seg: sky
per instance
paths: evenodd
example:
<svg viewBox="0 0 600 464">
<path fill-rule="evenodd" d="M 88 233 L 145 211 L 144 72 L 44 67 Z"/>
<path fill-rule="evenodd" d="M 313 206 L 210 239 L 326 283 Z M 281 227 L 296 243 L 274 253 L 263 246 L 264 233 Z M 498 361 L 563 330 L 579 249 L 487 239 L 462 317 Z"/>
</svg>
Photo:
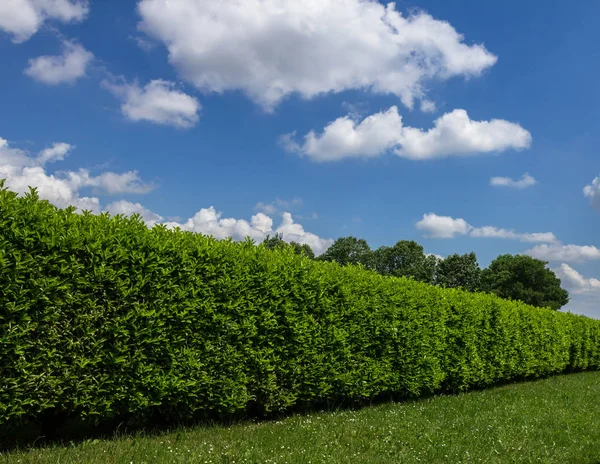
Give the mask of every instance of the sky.
<svg viewBox="0 0 600 464">
<path fill-rule="evenodd" d="M 509 0 L 498 2 L 428 0 L 381 3 L 374 0 L 63 0 L 0 0 L 0 176 L 9 188 L 20 193 L 37 186 L 40 196 L 58 205 L 114 214 L 141 214 L 149 227 L 158 222 L 223 238 L 260 240 L 280 232 L 286 241 L 306 242 L 318 255 L 343 235 L 365 238 L 372 248 L 413 239 L 438 256 L 475 251 L 482 268 L 500 254 L 527 254 L 548 262 L 572 297 L 564 310 L 600 318 L 600 176 L 600 102 L 599 1 L 537 3 Z"/>
</svg>

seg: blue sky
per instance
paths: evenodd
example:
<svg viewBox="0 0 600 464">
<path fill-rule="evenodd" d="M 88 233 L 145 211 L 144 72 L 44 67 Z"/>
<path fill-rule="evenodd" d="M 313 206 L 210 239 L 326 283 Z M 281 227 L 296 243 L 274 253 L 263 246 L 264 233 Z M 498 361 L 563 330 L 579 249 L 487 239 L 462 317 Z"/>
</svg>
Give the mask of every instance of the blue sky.
<svg viewBox="0 0 600 464">
<path fill-rule="evenodd" d="M 286 239 L 307 243 L 319 254 L 337 237 L 352 235 L 366 239 L 373 248 L 406 239 L 419 241 L 428 253 L 443 255 L 476 251 L 482 267 L 502 253 L 526 253 L 548 261 L 572 295 L 568 310 L 600 318 L 600 243 L 595 232 L 600 224 L 599 108 L 600 34 L 596 24 L 600 3 L 555 1 L 540 8 L 537 2 L 411 1 L 385 5 L 372 0 L 249 0 L 245 2 L 198 0 L 85 1 L 81 0 L 18 0 L 0 5 L 0 50 L 3 84 L 0 88 L 0 174 L 14 190 L 24 191 L 27 185 L 39 186 L 41 195 L 60 206 L 74 204 L 81 208 L 127 214 L 139 211 L 148 223 L 165 222 L 220 237 L 249 235 L 259 241 L 268 233 L 281 232 Z"/>
</svg>

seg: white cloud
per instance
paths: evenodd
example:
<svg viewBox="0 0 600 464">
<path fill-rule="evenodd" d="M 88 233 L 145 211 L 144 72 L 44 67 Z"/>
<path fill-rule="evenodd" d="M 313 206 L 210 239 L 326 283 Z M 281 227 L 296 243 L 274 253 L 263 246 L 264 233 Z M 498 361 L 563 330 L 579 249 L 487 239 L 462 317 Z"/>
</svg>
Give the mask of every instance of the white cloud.
<svg viewBox="0 0 600 464">
<path fill-rule="evenodd" d="M 134 214 L 139 214 L 148 227 L 152 227 L 156 224 L 163 221 L 164 218 L 141 205 L 140 203 L 133 203 L 125 200 L 121 200 L 109 204 L 103 209 L 113 215 L 119 215 L 130 216 Z"/>
<path fill-rule="evenodd" d="M 561 279 L 562 286 L 571 293 L 577 295 L 595 293 L 600 296 L 600 280 L 593 278 L 585 278 L 577 271 L 567 264 L 563 263 L 561 265 L 553 270 L 557 276 Z"/>
<path fill-rule="evenodd" d="M 518 233 L 512 230 L 505 229 L 492 226 L 474 227 L 461 218 L 454 218 L 447 216 L 439 216 L 433 213 L 424 214 L 423 219 L 416 223 L 417 229 L 424 231 L 428 237 L 435 238 L 453 238 L 468 235 L 475 238 L 496 238 L 518 240 L 522 242 L 547 243 L 558 243 L 558 240 L 553 233 Z"/>
<path fill-rule="evenodd" d="M 267 110 L 274 108 L 286 96 L 296 93 L 307 99 L 326 93 L 357 89 L 398 96 L 405 105 L 412 107 L 415 99 L 425 99 L 425 89 L 430 81 L 445 80 L 455 76 L 476 76 L 496 63 L 497 58 L 481 45 L 465 43 L 463 37 L 448 23 L 421 12 L 404 17 L 391 2 L 386 6 L 374 0 L 219 0 L 142 0 L 138 4 L 141 21 L 138 28 L 167 46 L 170 61 L 184 78 L 203 91 L 221 92 L 229 90 L 241 90 Z"/>
<path fill-rule="evenodd" d="M 575 263 L 581 263 L 585 261 L 596 260 L 600 260 L 600 250 L 594 246 L 562 245 L 558 244 L 552 245 L 537 245 L 525 253 L 535 258 L 547 261 L 559 261 Z"/>
<path fill-rule="evenodd" d="M 471 231 L 470 236 L 478 238 L 498 238 L 518 240 L 523 242 L 538 243 L 558 243 L 557 237 L 552 233 L 518 233 L 512 230 L 505 229 L 492 226 L 483 226 L 485 227 L 473 228 Z"/>
<path fill-rule="evenodd" d="M 591 206 L 599 210 L 600 210 L 600 176 L 594 179 L 591 184 L 584 187 L 584 196 L 590 198 Z"/>
<path fill-rule="evenodd" d="M 436 120 L 433 128 L 426 131 L 404 125 L 395 105 L 385 111 L 373 114 L 358 122 L 352 115 L 339 118 L 327 125 L 320 135 L 312 131 L 305 135 L 303 143 L 299 145 L 294 139 L 295 133 L 283 135 L 281 141 L 286 149 L 309 157 L 316 161 L 333 161 L 351 157 L 375 157 L 391 151 L 402 157 L 417 160 L 423 160 L 457 155 L 461 156 L 481 153 L 500 152 L 509 149 L 524 149 L 531 145 L 531 134 L 517 124 L 502 120 L 494 119 L 490 121 L 472 121 L 465 110 L 459 109 L 445 114 Z"/>
<path fill-rule="evenodd" d="M 302 225 L 294 222 L 290 213 L 286 212 L 283 215 L 283 219 L 281 225 L 276 229 L 276 233 L 282 234 L 284 241 L 293 241 L 301 244 L 305 244 L 309 245 L 316 255 L 320 255 L 335 242 L 331 239 L 324 239 L 314 234 L 304 230 Z"/>
<path fill-rule="evenodd" d="M 77 192 L 73 190 L 67 180 L 46 173 L 42 164 L 58 156 L 63 156 L 72 148 L 67 144 L 56 144 L 52 147 L 41 152 L 37 158 L 31 157 L 24 151 L 16 148 L 11 148 L 6 140 L 0 138 L 0 178 L 7 179 L 4 186 L 18 193 L 26 193 L 30 187 L 37 187 L 40 197 L 47 200 L 60 207 L 66 207 L 72 205 L 82 209 L 89 209 L 97 211 L 99 203 L 97 198 L 80 197 Z"/>
<path fill-rule="evenodd" d="M 18 43 L 25 41 L 35 34 L 42 25 L 47 21 L 56 20 L 64 23 L 77 22 L 81 21 L 86 18 L 89 11 L 88 0 L 2 0 L 0 3 L 0 29 L 13 36 L 13 42 Z"/>
<path fill-rule="evenodd" d="M 41 198 L 49 201 L 55 205 L 62 208 L 72 205 L 82 210 L 91 210 L 97 213 L 100 209 L 100 200 L 96 197 L 81 196 L 81 190 L 89 186 L 108 193 L 146 193 L 155 187 L 142 183 L 136 171 L 125 172 L 121 174 L 110 172 L 102 172 L 97 176 L 93 176 L 86 170 L 58 172 L 51 174 L 46 171 L 45 163 L 62 160 L 74 148 L 70 145 L 65 143 L 56 143 L 40 152 L 37 156 L 31 156 L 25 151 L 10 147 L 7 141 L 0 137 L 0 178 L 6 178 L 5 186 L 18 193 L 26 193 L 30 187 L 36 187 Z"/>
<path fill-rule="evenodd" d="M 201 233 L 212 236 L 218 239 L 222 239 L 230 237 L 237 240 L 241 240 L 247 237 L 257 240 L 261 240 L 264 236 L 266 231 L 270 231 L 273 223 L 271 218 L 262 213 L 258 213 L 252 217 L 250 222 L 241 219 L 227 218 L 221 218 L 222 213 L 217 211 L 213 206 L 207 208 L 203 208 L 190 218 L 184 224 L 172 223 L 167 224 L 173 227 L 178 226 L 182 229 Z"/>
<path fill-rule="evenodd" d="M 123 173 L 103 172 L 93 177 L 87 169 L 82 169 L 51 174 L 47 173 L 44 164 L 51 161 L 62 160 L 73 147 L 69 144 L 57 143 L 41 152 L 36 156 L 31 156 L 23 150 L 11 148 L 5 139 L 0 138 L 0 179 L 6 179 L 5 187 L 17 193 L 26 193 L 30 187 L 37 187 L 40 198 L 47 200 L 62 209 L 71 205 L 82 210 L 90 210 L 96 214 L 102 210 L 99 198 L 81 196 L 82 189 L 91 187 L 110 194 L 127 193 L 146 193 L 156 187 L 143 182 L 135 170 Z M 251 217 L 250 221 L 231 218 L 222 218 L 222 213 L 211 207 L 202 209 L 184 223 L 164 222 L 164 218 L 140 204 L 119 199 L 107 205 L 103 210 L 115 214 L 122 214 L 128 216 L 138 212 L 149 227 L 163 222 L 169 227 L 176 227 L 213 236 L 218 239 L 231 238 L 239 240 L 249 237 L 259 242 L 265 239 L 267 235 L 282 234 L 284 240 L 309 245 L 317 255 L 321 254 L 333 243 L 333 239 L 325 239 L 304 230 L 302 225 L 294 222 L 289 212 L 283 212 L 281 224 L 273 230 L 273 218 L 261 212 Z M 301 205 L 302 200 L 296 197 L 289 201 L 277 199 L 273 203 L 276 207 Z"/>
<path fill-rule="evenodd" d="M 20 169 L 13 168 L 5 166 L 0 166 L 0 178 L 6 178 L 5 186 L 18 193 L 26 193 L 30 187 L 36 187 L 40 198 L 45 199 L 57 206 L 63 208 L 72 205 L 82 210 L 91 210 L 95 212 L 99 211 L 99 199 L 95 197 L 81 197 L 77 191 L 73 189 L 67 180 L 45 172 L 44 168 L 39 166 L 35 167 L 27 167 Z"/>
<path fill-rule="evenodd" d="M 104 82 L 104 86 L 121 99 L 122 103 L 121 109 L 124 116 L 133 121 L 149 121 L 157 124 L 170 125 L 182 128 L 189 128 L 195 125 L 199 119 L 197 114 L 201 108 L 200 102 L 195 98 L 175 88 L 175 83 L 159 79 L 151 81 L 142 88 L 135 84 L 119 84 Z"/>
<path fill-rule="evenodd" d="M 44 164 L 48 162 L 62 161 L 67 154 L 74 148 L 70 144 L 64 143 L 55 143 L 53 146 L 42 150 L 37 158 L 37 160 L 40 164 Z"/>
<path fill-rule="evenodd" d="M 436 106 L 435 102 L 426 99 L 422 99 L 421 102 L 420 107 L 421 111 L 426 113 L 435 112 L 436 110 Z"/>
<path fill-rule="evenodd" d="M 510 178 L 506 177 L 492 177 L 490 180 L 490 185 L 500 187 L 506 187 L 518 189 L 523 189 L 534 185 L 538 182 L 528 173 L 526 173 L 518 180 L 514 180 Z"/>
<path fill-rule="evenodd" d="M 31 158 L 26 152 L 20 149 L 9 147 L 8 141 L 0 137 L 0 166 L 15 168 L 33 167 L 55 161 L 63 159 L 74 147 L 66 143 L 55 143 L 50 147 L 43 150 L 35 158 Z"/>
<path fill-rule="evenodd" d="M 63 54 L 56 56 L 42 56 L 35 58 L 29 60 L 29 65 L 24 71 L 26 75 L 42 83 L 49 85 L 56 85 L 65 83 L 72 84 L 78 79 L 85 76 L 87 67 L 94 58 L 93 54 L 80 45 L 67 41 L 63 41 Z"/>
<path fill-rule="evenodd" d="M 316 161 L 333 161 L 351 157 L 372 157 L 380 155 L 399 143 L 402 131 L 402 117 L 398 114 L 397 107 L 393 106 L 389 110 L 371 115 L 360 122 L 356 121 L 349 116 L 339 118 L 327 125 L 322 134 L 317 135 L 314 131 L 309 132 L 304 138 L 302 146 L 297 145 L 293 140 L 293 136 L 289 134 L 283 138 L 284 144 L 289 151 L 296 151 L 309 157 Z"/>
<path fill-rule="evenodd" d="M 127 193 L 140 194 L 144 194 L 148 193 L 157 187 L 152 184 L 148 184 L 142 181 L 137 171 L 130 171 L 123 173 L 105 172 L 93 177 L 87 169 L 80 169 L 77 171 L 72 171 L 67 173 L 70 184 L 75 188 L 92 187 L 99 189 L 109 194 L 122 194 Z"/>
<path fill-rule="evenodd" d="M 430 238 L 453 238 L 458 236 L 465 235 L 469 232 L 472 227 L 463 219 L 457 219 L 447 216 L 439 216 L 433 213 L 424 214 L 423 219 L 416 223 L 416 228 L 427 233 Z"/>
<path fill-rule="evenodd" d="M 34 161 L 28 157 L 26 153 L 22 150 L 15 148 L 10 147 L 7 140 L 0 137 L 0 166 L 6 165 L 7 166 L 22 168 L 26 166 L 30 166 L 34 165 Z"/>
<path fill-rule="evenodd" d="M 467 155 L 481 153 L 500 152 L 509 149 L 519 150 L 529 147 L 532 139 L 530 133 L 519 125 L 505 120 L 495 119 L 488 121 L 474 121 L 470 119 L 466 111 L 462 109 L 458 109 L 446 114 L 435 120 L 434 127 L 426 131 L 417 128 L 407 127 L 403 129 L 399 147 L 396 151 L 398 155 L 413 159 L 425 159 L 457 155 Z"/>
<path fill-rule="evenodd" d="M 281 234 L 284 241 L 290 242 L 294 241 L 301 244 L 308 244 L 317 256 L 322 253 L 335 242 L 331 239 L 325 239 L 304 230 L 303 226 L 293 221 L 292 216 L 289 212 L 284 212 L 282 222 L 277 228 L 273 229 L 273 219 L 262 212 L 251 217 L 249 222 L 243 219 L 227 218 L 222 218 L 222 213 L 212 207 L 200 209 L 194 216 L 183 223 L 169 222 L 165 224 L 169 227 L 175 227 L 212 236 L 218 239 L 231 238 L 239 240 L 249 237 L 259 242 L 265 239 L 267 235 Z"/>
</svg>

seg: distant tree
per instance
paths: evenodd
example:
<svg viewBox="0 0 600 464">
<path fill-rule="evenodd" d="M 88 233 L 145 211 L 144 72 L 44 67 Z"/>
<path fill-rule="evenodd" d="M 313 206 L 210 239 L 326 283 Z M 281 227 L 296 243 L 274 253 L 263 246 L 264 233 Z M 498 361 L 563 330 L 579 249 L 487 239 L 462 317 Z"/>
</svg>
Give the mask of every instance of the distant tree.
<svg viewBox="0 0 600 464">
<path fill-rule="evenodd" d="M 288 243 L 283 240 L 283 235 L 277 233 L 273 236 L 267 235 L 265 239 L 263 240 L 262 245 L 269 249 L 279 249 L 287 247 Z"/>
<path fill-rule="evenodd" d="M 307 257 L 311 259 L 315 259 L 315 256 L 313 251 L 309 245 L 305 244 L 300 244 L 296 242 L 291 242 L 289 245 L 291 246 L 296 254 L 302 255 Z"/>
<path fill-rule="evenodd" d="M 325 261 L 333 261 L 343 266 L 350 264 L 361 264 L 365 266 L 368 266 L 372 252 L 370 247 L 364 239 L 360 239 L 350 236 L 337 239 L 323 254 L 318 257 L 318 260 Z"/>
<path fill-rule="evenodd" d="M 472 252 L 464 255 L 455 254 L 451 255 L 439 261 L 437 265 L 436 272 L 435 281 L 437 285 L 444 286 L 450 288 L 456 288 L 460 287 L 468 291 L 473 292 L 479 290 L 481 279 L 481 270 L 477 261 L 476 253 Z"/>
<path fill-rule="evenodd" d="M 432 255 L 427 256 L 424 252 L 423 247 L 414 241 L 401 240 L 391 247 L 383 246 L 374 251 L 371 263 L 374 270 L 379 273 L 385 275 L 412 277 L 416 280 L 433 284 L 434 280 L 437 258 Z"/>
<path fill-rule="evenodd" d="M 518 300 L 537 307 L 548 307 L 557 310 L 569 302 L 568 292 L 561 287 L 561 282 L 554 272 L 545 266 L 549 263 L 524 255 L 514 255 L 507 254 L 499 256 L 487 268 L 482 271 L 482 290 L 496 294 L 503 298 Z"/>
<path fill-rule="evenodd" d="M 262 245 L 268 249 L 277 250 L 283 249 L 291 247 L 296 254 L 302 255 L 314 260 L 315 256 L 314 253 L 310 246 L 306 244 L 300 244 L 296 242 L 284 242 L 282 234 L 275 234 L 275 236 L 267 235 L 265 239 L 263 240 Z"/>
</svg>

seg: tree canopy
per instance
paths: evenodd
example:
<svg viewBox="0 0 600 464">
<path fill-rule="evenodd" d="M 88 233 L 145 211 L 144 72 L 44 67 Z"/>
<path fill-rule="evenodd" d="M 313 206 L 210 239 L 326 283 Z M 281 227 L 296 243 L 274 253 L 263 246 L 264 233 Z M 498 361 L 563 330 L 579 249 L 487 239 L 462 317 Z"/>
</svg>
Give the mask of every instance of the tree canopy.
<svg viewBox="0 0 600 464">
<path fill-rule="evenodd" d="M 453 254 L 443 259 L 439 259 L 432 255 L 426 255 L 422 246 L 415 241 L 401 240 L 392 246 L 382 246 L 373 251 L 366 240 L 350 236 L 339 238 L 317 259 L 321 261 L 332 261 L 342 265 L 361 265 L 383 275 L 412 278 L 418 281 L 451 288 L 460 288 L 473 292 L 481 291 L 493 293 L 503 298 L 522 301 L 528 304 L 539 307 L 548 307 L 557 310 L 569 302 L 569 293 L 561 287 L 561 282 L 551 269 L 546 268 L 548 263 L 525 255 L 514 255 L 507 254 L 499 256 L 485 269 L 481 270 L 474 252 L 461 255 Z M 290 247 L 298 254 L 315 259 L 312 249 L 307 244 L 286 243 L 281 235 L 267 236 L 262 245 L 271 249 Z"/>
<path fill-rule="evenodd" d="M 343 266 L 350 264 L 361 264 L 368 268 L 372 251 L 366 240 L 349 236 L 337 239 L 319 258 L 319 260 L 328 261 L 334 261 Z"/>
<path fill-rule="evenodd" d="M 291 247 L 296 254 L 303 255 L 313 260 L 315 257 L 314 253 L 310 246 L 306 244 L 300 244 L 296 242 L 292 242 L 288 243 L 283 240 L 283 234 L 276 234 L 273 236 L 267 235 L 263 241 L 261 245 L 269 249 L 281 249 Z"/>
<path fill-rule="evenodd" d="M 315 255 L 311 247 L 307 244 L 300 244 L 294 241 L 290 242 L 289 246 L 291 246 L 296 254 L 303 255 L 307 257 L 307 258 L 314 259 Z"/>
<path fill-rule="evenodd" d="M 480 289 L 481 277 L 481 270 L 477 261 L 476 253 L 472 252 L 464 255 L 454 254 L 449 256 L 439 261 L 436 270 L 436 276 L 435 280 L 437 285 L 444 286 L 450 288 L 456 288 L 460 287 L 466 290 L 473 292 Z"/>
<path fill-rule="evenodd" d="M 276 234 L 273 236 L 267 235 L 265 239 L 263 240 L 262 244 L 265 248 L 272 249 L 278 249 L 287 247 L 288 243 L 283 240 L 283 234 Z"/>
<path fill-rule="evenodd" d="M 514 255 L 507 254 L 499 256 L 491 262 L 490 266 L 482 271 L 482 281 L 481 290 L 494 293 L 503 298 L 518 300 L 537 307 L 548 307 L 557 310 L 569 302 L 569 296 L 567 291 L 561 288 L 561 282 L 554 272 L 546 267 L 547 262 L 524 255 Z"/>
<path fill-rule="evenodd" d="M 414 241 L 401 240 L 391 247 L 383 246 L 379 248 L 373 253 L 372 264 L 375 271 L 381 274 L 386 275 L 412 277 L 416 280 L 429 283 L 434 283 L 435 270 L 437 259 L 435 256 L 427 256 L 424 252 L 423 247 Z"/>
</svg>

